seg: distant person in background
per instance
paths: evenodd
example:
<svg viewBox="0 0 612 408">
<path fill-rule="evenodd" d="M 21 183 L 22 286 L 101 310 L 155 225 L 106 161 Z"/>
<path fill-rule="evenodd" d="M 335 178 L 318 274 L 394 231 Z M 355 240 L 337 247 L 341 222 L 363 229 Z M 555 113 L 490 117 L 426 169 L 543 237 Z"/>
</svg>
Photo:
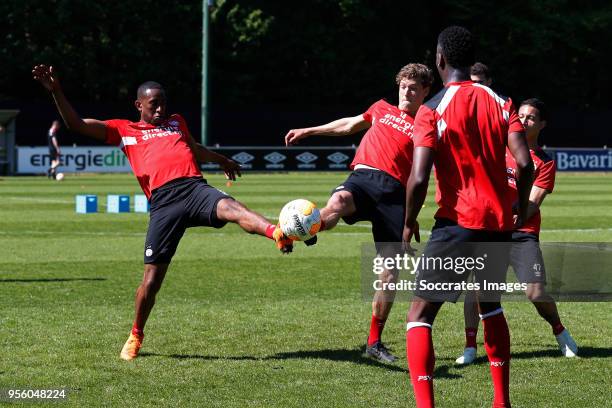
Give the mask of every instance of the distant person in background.
<svg viewBox="0 0 612 408">
<path fill-rule="evenodd" d="M 58 120 L 54 120 L 51 125 L 48 131 L 48 138 L 49 154 L 51 162 L 50 167 L 47 171 L 48 178 L 55 179 L 57 172 L 57 168 L 60 164 L 60 157 L 61 153 L 58 140 L 58 135 L 61 125 Z"/>
<path fill-rule="evenodd" d="M 486 86 L 491 88 L 492 82 L 492 78 L 488 66 L 480 62 L 477 62 L 471 66 L 470 73 L 471 80 L 475 82 Z"/>
</svg>

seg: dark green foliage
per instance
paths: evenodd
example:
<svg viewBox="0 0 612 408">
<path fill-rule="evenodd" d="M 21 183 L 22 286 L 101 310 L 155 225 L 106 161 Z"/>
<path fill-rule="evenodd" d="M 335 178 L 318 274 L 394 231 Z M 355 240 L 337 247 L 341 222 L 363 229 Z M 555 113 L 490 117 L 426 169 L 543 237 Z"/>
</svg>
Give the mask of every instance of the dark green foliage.
<svg viewBox="0 0 612 408">
<path fill-rule="evenodd" d="M 211 57 L 213 99 L 218 106 L 260 103 L 282 103 L 302 105 L 341 104 L 348 100 L 369 100 L 385 93 L 393 95 L 393 74 L 408 61 L 432 63 L 437 33 L 449 24 L 464 25 L 473 31 L 479 44 L 477 57 L 492 68 L 496 86 L 517 98 L 537 95 L 556 104 L 582 108 L 607 106 L 603 90 L 611 88 L 612 57 L 606 43 L 612 20 L 612 5 L 608 2 L 589 1 L 580 3 L 558 0 L 500 3 L 481 0 L 447 1 L 431 3 L 382 0 L 314 0 L 290 3 L 278 0 L 218 0 L 212 10 Z M 201 63 L 201 1 L 193 0 L 164 5 L 152 0 L 96 2 L 81 0 L 30 1 L 4 0 L 0 5 L 3 22 L 0 26 L 0 56 L 3 60 L 0 73 L 0 97 L 11 99 L 41 96 L 38 88 L 28 79 L 31 64 L 43 61 L 56 64 L 77 98 L 93 101 L 124 100 L 144 80 L 158 80 L 166 86 L 172 95 L 195 105 L 199 102 Z"/>
</svg>

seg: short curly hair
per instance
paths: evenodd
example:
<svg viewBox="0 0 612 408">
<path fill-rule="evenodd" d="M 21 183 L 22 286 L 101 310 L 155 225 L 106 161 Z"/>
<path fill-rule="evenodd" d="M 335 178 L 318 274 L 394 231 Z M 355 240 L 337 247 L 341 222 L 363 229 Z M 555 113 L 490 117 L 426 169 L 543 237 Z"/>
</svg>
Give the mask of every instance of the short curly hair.
<svg viewBox="0 0 612 408">
<path fill-rule="evenodd" d="M 434 78 L 432 70 L 424 64 L 415 63 L 411 63 L 406 65 L 400 69 L 396 76 L 396 83 L 399 85 L 402 79 L 416 79 L 420 82 L 423 87 L 429 87 L 433 84 Z"/>
<path fill-rule="evenodd" d="M 438 37 L 438 44 L 447 63 L 454 68 L 458 68 L 469 67 L 475 63 L 475 55 L 473 37 L 469 30 L 463 27 L 457 26 L 450 26 L 443 30 Z"/>
</svg>

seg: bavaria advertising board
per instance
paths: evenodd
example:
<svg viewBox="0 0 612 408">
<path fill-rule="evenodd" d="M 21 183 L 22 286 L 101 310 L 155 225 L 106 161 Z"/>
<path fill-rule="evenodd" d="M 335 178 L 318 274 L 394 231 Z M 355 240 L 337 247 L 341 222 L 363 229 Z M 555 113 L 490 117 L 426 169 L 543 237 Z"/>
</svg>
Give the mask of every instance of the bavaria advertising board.
<svg viewBox="0 0 612 408">
<path fill-rule="evenodd" d="M 582 149 L 546 148 L 545 151 L 556 161 L 557 171 L 612 171 L 612 149 L 602 148 L 604 149 Z"/>
</svg>

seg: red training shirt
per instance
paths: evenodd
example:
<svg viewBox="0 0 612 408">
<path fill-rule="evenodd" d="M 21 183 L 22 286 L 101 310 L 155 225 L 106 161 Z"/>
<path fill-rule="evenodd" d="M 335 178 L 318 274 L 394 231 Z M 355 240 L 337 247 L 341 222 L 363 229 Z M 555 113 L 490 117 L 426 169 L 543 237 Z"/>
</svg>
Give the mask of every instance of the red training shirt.
<svg viewBox="0 0 612 408">
<path fill-rule="evenodd" d="M 175 179 L 185 177 L 201 177 L 201 173 L 197 165 L 195 157 L 186 140 L 190 135 L 184 120 L 179 114 L 173 114 L 158 126 L 142 122 L 132 122 L 128 120 L 118 119 L 105 121 L 106 127 L 106 143 L 119 146 L 126 156 L 135 175 L 145 195 L 149 198 L 153 190 Z"/>
<path fill-rule="evenodd" d="M 437 184 L 436 198 L 439 208 L 434 217 L 451 219 L 464 228 L 495 231 L 508 231 L 513 229 L 512 205 L 506 177 L 505 154 L 508 134 L 514 132 L 524 132 L 524 128 L 510 99 L 503 99 L 488 87 L 469 81 L 448 83 L 445 88 L 420 108 L 415 118 L 414 145 L 435 149 L 434 161 Z"/>
<path fill-rule="evenodd" d="M 541 188 L 551 193 L 554 188 L 556 169 L 555 161 L 539 147 L 536 150 L 530 149 L 530 153 L 535 167 L 533 185 Z M 518 195 L 516 183 L 516 162 L 510 151 L 506 151 L 506 156 L 507 178 L 508 184 L 511 188 L 512 198 L 512 203 L 517 203 L 518 199 Z M 539 210 L 534 214 L 517 230 L 535 235 L 539 235 L 541 224 L 541 215 Z"/>
<path fill-rule="evenodd" d="M 401 182 L 405 187 L 412 166 L 414 118 L 406 112 L 399 110 L 397 106 L 392 105 L 383 100 L 379 100 L 369 107 L 363 115 L 364 120 L 370 122 L 371 126 L 362 139 L 350 167 L 352 170 L 356 164 L 362 164 L 382 170 Z"/>
</svg>

